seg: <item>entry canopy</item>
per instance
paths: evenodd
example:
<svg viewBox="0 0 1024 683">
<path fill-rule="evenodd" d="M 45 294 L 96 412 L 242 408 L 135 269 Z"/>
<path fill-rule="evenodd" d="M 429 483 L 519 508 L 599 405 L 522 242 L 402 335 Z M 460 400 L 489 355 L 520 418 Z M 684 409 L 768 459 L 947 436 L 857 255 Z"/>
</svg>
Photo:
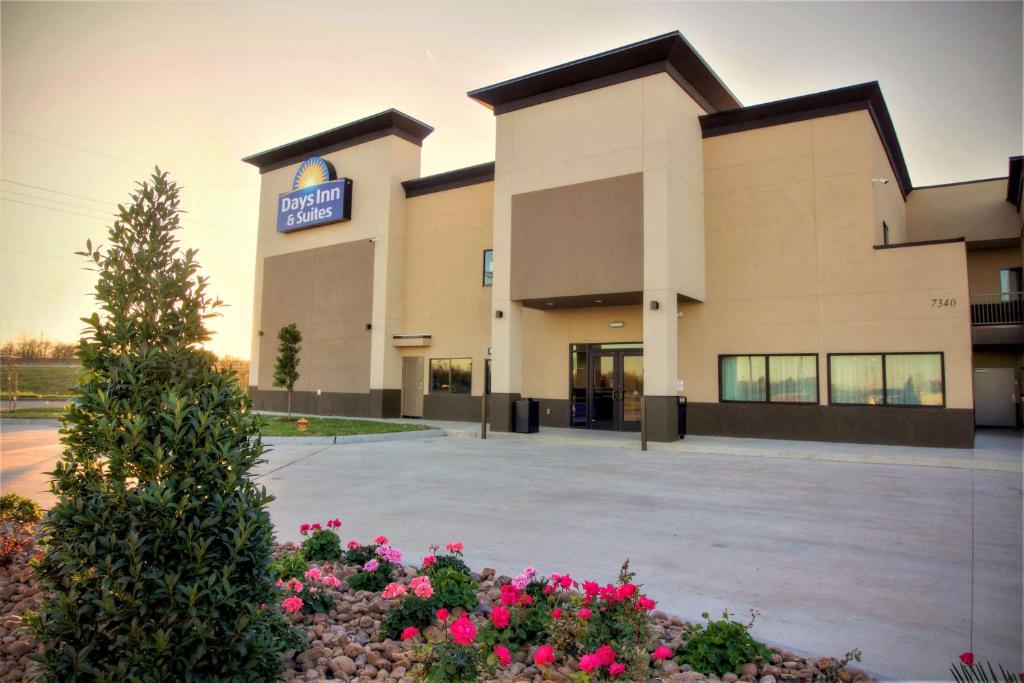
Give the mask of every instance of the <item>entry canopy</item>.
<svg viewBox="0 0 1024 683">
<path fill-rule="evenodd" d="M 667 73 L 708 113 L 741 107 L 739 101 L 679 31 L 676 31 L 471 91 L 468 96 L 494 110 L 495 115 L 571 95 L 663 72 Z"/>
</svg>

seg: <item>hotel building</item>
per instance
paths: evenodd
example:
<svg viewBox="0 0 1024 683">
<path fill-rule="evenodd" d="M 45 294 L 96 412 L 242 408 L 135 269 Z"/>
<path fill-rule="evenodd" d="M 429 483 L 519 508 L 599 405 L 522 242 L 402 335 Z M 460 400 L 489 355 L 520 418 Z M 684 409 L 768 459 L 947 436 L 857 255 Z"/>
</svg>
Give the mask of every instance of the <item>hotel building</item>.
<svg viewBox="0 0 1024 683">
<path fill-rule="evenodd" d="M 914 188 L 880 86 L 872 82 L 745 108 L 680 34 L 675 32 L 469 92 L 497 120 L 494 162 L 425 177 L 420 176 L 420 150 L 433 128 L 394 109 L 247 157 L 261 174 L 250 395 L 259 409 L 283 410 L 286 394 L 272 382 L 279 327 L 295 322 L 304 338 L 293 408 L 307 414 L 478 421 L 486 389 L 491 430 L 510 431 L 515 399 L 538 399 L 541 425 L 583 429 L 638 430 L 642 396 L 649 440 L 676 440 L 679 396 L 686 396 L 688 434 L 971 447 L 976 425 L 1020 426 L 1023 356 L 1021 157 L 1010 158 L 1008 177 Z"/>
</svg>

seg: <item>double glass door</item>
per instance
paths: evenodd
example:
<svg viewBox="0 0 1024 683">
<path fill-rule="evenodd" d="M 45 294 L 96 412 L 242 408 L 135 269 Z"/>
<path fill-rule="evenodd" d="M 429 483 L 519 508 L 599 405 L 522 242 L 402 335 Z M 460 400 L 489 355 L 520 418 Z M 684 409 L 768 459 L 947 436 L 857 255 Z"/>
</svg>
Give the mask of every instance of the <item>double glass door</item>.
<svg viewBox="0 0 1024 683">
<path fill-rule="evenodd" d="M 640 431 L 640 400 L 643 393 L 643 351 L 638 349 L 623 349 L 605 350 L 590 351 L 589 421 L 588 428 L 624 431 Z"/>
</svg>

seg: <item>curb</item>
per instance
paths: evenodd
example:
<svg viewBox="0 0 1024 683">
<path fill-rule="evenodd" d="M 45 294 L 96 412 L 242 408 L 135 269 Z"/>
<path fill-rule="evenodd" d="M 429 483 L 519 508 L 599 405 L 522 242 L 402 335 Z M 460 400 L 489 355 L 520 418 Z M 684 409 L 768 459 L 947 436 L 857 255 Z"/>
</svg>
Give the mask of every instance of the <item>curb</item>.
<svg viewBox="0 0 1024 683">
<path fill-rule="evenodd" d="M 409 440 L 441 437 L 446 436 L 446 431 L 438 429 L 426 429 L 422 430 L 343 436 L 284 436 L 262 437 L 261 442 L 265 445 L 269 446 L 298 445 L 342 445 L 352 443 L 358 443 Z"/>
</svg>

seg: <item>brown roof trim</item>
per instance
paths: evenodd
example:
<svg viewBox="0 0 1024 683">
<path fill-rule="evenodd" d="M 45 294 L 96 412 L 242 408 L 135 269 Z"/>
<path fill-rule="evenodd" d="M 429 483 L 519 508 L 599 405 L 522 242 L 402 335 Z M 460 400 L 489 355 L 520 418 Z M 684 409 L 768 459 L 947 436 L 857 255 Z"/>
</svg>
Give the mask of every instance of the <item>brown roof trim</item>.
<svg viewBox="0 0 1024 683">
<path fill-rule="evenodd" d="M 915 186 L 913 190 L 923 190 L 941 188 L 972 184 L 997 181 L 1003 181 L 1007 180 L 1007 176 L 999 176 L 1001 177 L 996 177 L 961 181 L 923 186 Z"/>
<path fill-rule="evenodd" d="M 406 198 L 410 198 L 442 191 L 493 181 L 495 173 L 495 162 L 489 162 L 416 179 L 407 180 L 402 182 Z"/>
<path fill-rule="evenodd" d="M 495 115 L 661 72 L 667 73 L 709 113 L 741 106 L 738 100 L 679 31 L 668 33 L 468 92 L 469 97 L 494 110 Z"/>
<path fill-rule="evenodd" d="M 262 173 L 301 161 L 315 154 L 324 154 L 360 144 L 389 135 L 394 135 L 419 146 L 426 137 L 433 131 L 432 127 L 393 108 L 335 128 L 243 158 L 242 161 L 258 167 Z"/>
<path fill-rule="evenodd" d="M 966 241 L 964 236 L 952 238 L 929 240 L 882 245 L 874 245 L 873 248 L 877 250 L 910 247 L 924 246 L 951 243 L 961 243 Z"/>
<path fill-rule="evenodd" d="M 897 182 L 904 197 L 910 193 L 913 188 L 895 130 L 878 82 L 870 82 L 822 92 L 705 115 L 700 118 L 704 138 L 861 110 L 867 110 L 871 116 L 895 174 Z"/>
<path fill-rule="evenodd" d="M 1024 175 L 1024 156 L 1009 157 L 1009 168 L 1007 194 L 1007 200 L 1014 204 L 1019 210 L 1021 206 L 1022 192 L 1022 175 Z"/>
</svg>

